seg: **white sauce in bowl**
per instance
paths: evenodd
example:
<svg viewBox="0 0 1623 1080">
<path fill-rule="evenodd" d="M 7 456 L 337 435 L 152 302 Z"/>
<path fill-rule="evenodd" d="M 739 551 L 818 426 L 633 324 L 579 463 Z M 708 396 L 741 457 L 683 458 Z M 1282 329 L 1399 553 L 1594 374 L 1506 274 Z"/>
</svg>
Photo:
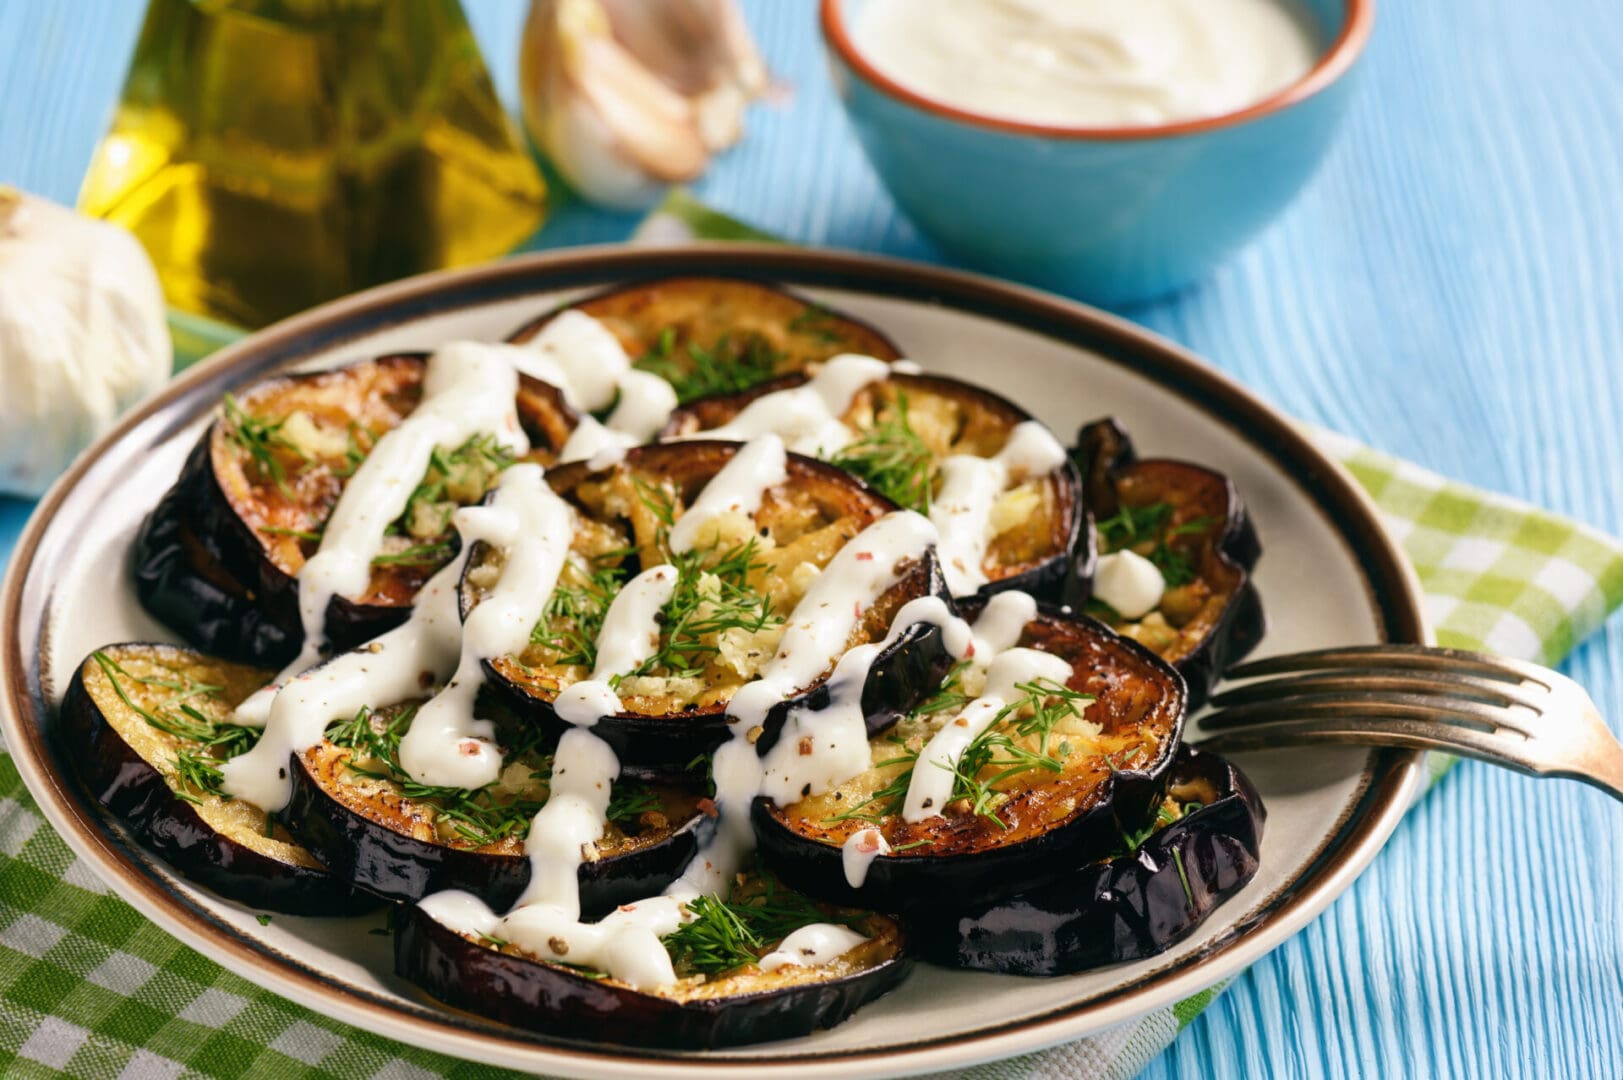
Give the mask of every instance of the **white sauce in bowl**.
<svg viewBox="0 0 1623 1080">
<path fill-rule="evenodd" d="M 1324 46 L 1313 19 L 1295 0 L 868 0 L 856 14 L 851 29 L 856 47 L 879 69 L 913 92 L 953 107 L 1011 121 L 1074 127 L 1147 127 L 1237 112 L 1265 99 L 1308 74 Z"/>
</svg>

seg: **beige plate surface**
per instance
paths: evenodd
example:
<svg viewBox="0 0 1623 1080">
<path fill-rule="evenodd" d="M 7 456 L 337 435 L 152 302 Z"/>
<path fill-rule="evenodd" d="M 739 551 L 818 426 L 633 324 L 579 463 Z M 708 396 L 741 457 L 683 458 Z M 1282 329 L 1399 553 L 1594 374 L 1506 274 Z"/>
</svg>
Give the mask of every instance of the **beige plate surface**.
<svg viewBox="0 0 1623 1080">
<path fill-rule="evenodd" d="M 363 932 L 370 922 L 279 917 L 262 928 L 252 913 L 187 886 L 135 847 L 65 779 L 48 737 L 57 697 L 82 656 L 106 642 L 170 636 L 139 609 L 128 580 L 129 544 L 142 518 L 169 484 L 221 393 L 288 366 L 318 366 L 465 337 L 495 340 L 572 295 L 637 278 L 677 273 L 719 273 L 776 281 L 877 324 L 926 368 L 986 384 L 1030 409 L 1067 438 L 1082 421 L 1111 413 L 1122 420 L 1145 455 L 1186 457 L 1230 473 L 1254 515 L 1265 549 L 1256 578 L 1271 625 L 1260 654 L 1346 643 L 1420 639 L 1418 587 L 1353 482 L 1273 411 L 1191 355 L 1129 324 L 1069 302 L 979 278 L 857 255 L 729 245 L 670 249 L 581 249 L 405 281 L 317 309 L 257 334 L 192 370 L 88 452 L 48 495 L 18 545 L 0 599 L 0 722 L 24 779 L 59 832 L 121 895 L 167 930 L 244 977 L 319 1011 L 406 1042 L 492 1064 L 583 1077 L 762 1075 L 770 1065 L 797 1076 L 853 1077 L 941 1069 L 1028 1051 L 1105 1029 L 1230 977 L 1292 935 L 1339 894 L 1378 851 L 1420 782 L 1418 759 L 1409 753 L 1350 750 L 1282 751 L 1241 760 L 1266 800 L 1269 816 L 1259 877 L 1188 940 L 1158 958 L 1073 977 L 1039 980 L 918 968 L 901 988 L 835 1029 L 808 1038 L 710 1054 L 658 1053 L 572 1043 L 499 1027 L 436 1008 L 390 972 L 387 940 Z"/>
</svg>

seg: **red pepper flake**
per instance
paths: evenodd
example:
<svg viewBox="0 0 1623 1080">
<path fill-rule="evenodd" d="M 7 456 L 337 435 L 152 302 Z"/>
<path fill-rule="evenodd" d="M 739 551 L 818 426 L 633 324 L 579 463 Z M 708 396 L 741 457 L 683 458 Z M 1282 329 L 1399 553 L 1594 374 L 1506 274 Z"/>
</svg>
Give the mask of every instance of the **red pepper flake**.
<svg viewBox="0 0 1623 1080">
<path fill-rule="evenodd" d="M 633 904 L 625 904 L 618 907 L 619 911 L 628 913 L 637 910 L 637 905 Z"/>
<path fill-rule="evenodd" d="M 697 806 L 706 816 L 713 818 L 717 817 L 719 812 L 715 802 L 709 798 L 703 798 L 698 801 Z"/>
<path fill-rule="evenodd" d="M 810 736 L 804 736 L 799 740 L 797 749 L 800 756 L 811 756 L 814 752 L 814 739 Z"/>
<path fill-rule="evenodd" d="M 465 739 L 459 745 L 459 751 L 463 756 L 474 757 L 480 754 L 482 747 L 481 743 L 476 740 L 470 739 Z"/>
<path fill-rule="evenodd" d="M 870 551 L 862 551 L 864 552 L 859 552 L 854 556 L 857 561 L 871 561 L 875 559 L 875 555 Z"/>
<path fill-rule="evenodd" d="M 878 852 L 881 839 L 879 831 L 869 828 L 858 834 L 857 851 L 865 854 Z"/>
<path fill-rule="evenodd" d="M 853 609 L 854 617 L 860 619 L 862 615 L 862 612 L 860 602 L 853 602 Z"/>
<path fill-rule="evenodd" d="M 964 654 L 964 659 L 969 659 L 974 657 L 976 651 L 973 640 L 971 640 Z"/>
</svg>

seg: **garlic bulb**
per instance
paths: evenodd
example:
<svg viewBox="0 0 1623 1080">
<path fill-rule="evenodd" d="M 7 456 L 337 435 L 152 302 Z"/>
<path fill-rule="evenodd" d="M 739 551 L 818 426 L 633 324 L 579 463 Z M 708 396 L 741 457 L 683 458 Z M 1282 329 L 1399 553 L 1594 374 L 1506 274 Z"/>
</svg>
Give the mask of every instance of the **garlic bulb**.
<svg viewBox="0 0 1623 1080">
<path fill-rule="evenodd" d="M 666 185 L 699 177 L 714 154 L 738 141 L 745 107 L 768 89 L 770 79 L 734 0 L 533 0 L 524 36 L 520 76 L 525 118 L 530 134 L 570 185 L 593 202 L 624 209 L 644 208 L 656 201 Z"/>
<path fill-rule="evenodd" d="M 146 253 L 129 233 L 111 224 L 84 217 L 49 201 L 0 185 L 0 492 L 33 496 L 42 493 L 80 451 L 132 404 L 163 384 L 171 373 L 172 355 L 161 288 Z"/>
</svg>

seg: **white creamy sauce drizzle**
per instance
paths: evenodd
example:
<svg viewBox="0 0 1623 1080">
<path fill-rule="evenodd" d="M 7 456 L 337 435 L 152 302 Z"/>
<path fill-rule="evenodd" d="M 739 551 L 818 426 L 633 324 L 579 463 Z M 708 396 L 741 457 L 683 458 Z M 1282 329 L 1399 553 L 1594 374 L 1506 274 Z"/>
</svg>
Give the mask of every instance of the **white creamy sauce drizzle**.
<svg viewBox="0 0 1623 1080">
<path fill-rule="evenodd" d="M 381 553 L 387 528 L 404 510 L 436 447 L 455 448 L 476 435 L 489 434 L 516 456 L 530 448 L 513 408 L 518 382 L 512 366 L 479 344 L 457 342 L 438 348 L 427 361 L 421 403 L 396 427 L 381 437 L 350 479 L 324 527 L 320 546 L 297 574 L 300 612 L 305 638 L 300 655 L 275 681 L 283 682 L 318 662 L 325 639 L 326 610 L 334 596 L 355 596 L 364 592 L 371 580 L 372 560 Z"/>
<path fill-rule="evenodd" d="M 747 440 L 769 432 L 781 436 L 793 452 L 826 458 L 850 444 L 856 435 L 840 418 L 849 410 L 857 393 L 870 384 L 884 379 L 894 367 L 872 357 L 843 353 L 828 360 L 817 373 L 800 386 L 765 394 L 750 403 L 726 424 L 684 438 Z"/>
<path fill-rule="evenodd" d="M 614 402 L 621 376 L 631 368 L 631 360 L 613 333 L 598 320 L 576 309 L 568 309 L 551 318 L 536 336 L 522 345 L 505 347 L 521 353 L 533 353 L 550 366 L 544 369 L 530 367 L 520 360 L 520 370 L 560 388 L 576 408 L 594 412 L 607 408 Z"/>
<path fill-rule="evenodd" d="M 865 883 L 869 869 L 876 858 L 889 854 L 891 849 L 881 832 L 877 828 L 867 827 L 851 834 L 842 845 L 842 868 L 848 885 L 854 889 L 860 889 Z"/>
<path fill-rule="evenodd" d="M 798 966 L 814 967 L 825 965 L 867 940 L 865 936 L 845 926 L 815 922 L 789 933 L 775 950 L 761 958 L 759 965 L 764 972 L 775 972 L 785 967 Z"/>
<path fill-rule="evenodd" d="M 1092 584 L 1092 596 L 1107 604 L 1125 619 L 1133 620 L 1141 618 L 1159 606 L 1165 594 L 1166 582 L 1159 568 L 1150 560 L 1129 549 L 1098 557 Z"/>
<path fill-rule="evenodd" d="M 702 537 L 704 528 L 719 515 L 732 512 L 753 515 L 759 508 L 767 490 L 787 481 L 787 458 L 784 443 L 779 436 L 768 433 L 755 438 L 737 450 L 725 466 L 705 485 L 694 502 L 670 530 L 669 543 L 672 551 L 678 553 L 690 551 Z"/>
<path fill-rule="evenodd" d="M 572 308 L 554 317 L 526 345 L 501 347 L 523 354 L 516 361 L 519 370 L 559 388 L 568 402 L 583 414 L 560 453 L 560 462 L 587 459 L 604 450 L 639 445 L 652 439 L 668 420 L 678 403 L 675 390 L 664 378 L 632 368 L 632 361 L 612 332 L 599 321 Z M 605 424 L 589 414 L 614 406 Z"/>
<path fill-rule="evenodd" d="M 483 541 L 505 550 L 505 558 L 500 578 L 464 621 L 458 667 L 445 687 L 419 708 L 399 746 L 400 765 L 413 780 L 428 785 L 476 789 L 497 779 L 503 766 L 501 750 L 494 743 L 492 724 L 474 719 L 475 700 L 485 681 L 484 662 L 522 650 L 553 591 L 567 555 L 575 524 L 575 511 L 549 487 L 538 464 L 515 464 L 503 472 L 490 505 L 461 508 L 453 517 L 464 546 Z"/>
<path fill-rule="evenodd" d="M 1015 425 L 1003 449 L 990 459 L 968 454 L 951 455 L 940 464 L 942 487 L 930 506 L 930 517 L 941 532 L 939 553 L 948 586 L 954 596 L 968 596 L 989 582 L 983 564 L 994 532 L 990 514 L 998 496 L 1014 482 L 1042 475 L 1062 465 L 1066 458 L 1065 450 L 1045 426 L 1034 420 Z"/>
<path fill-rule="evenodd" d="M 940 815 L 950 800 L 958 764 L 971 742 L 991 725 L 1004 708 L 1022 696 L 1018 684 L 1046 678 L 1064 686 L 1071 673 L 1071 664 L 1051 654 L 1028 648 L 1013 648 L 996 656 L 989 666 L 982 694 L 969 703 L 958 716 L 943 725 L 921 751 L 913 771 L 904 802 L 903 817 L 906 822 L 916 822 Z"/>
<path fill-rule="evenodd" d="M 283 809 L 292 795 L 288 769 L 290 756 L 320 742 L 329 723 L 353 717 L 361 708 L 408 700 L 421 694 L 426 686 L 446 679 L 456 667 L 460 654 L 461 628 L 457 599 L 458 583 L 470 552 L 466 545 L 460 556 L 434 575 L 419 591 L 409 621 L 355 651 L 346 653 L 294 678 L 282 688 L 268 687 L 248 699 L 238 710 L 237 722 L 255 721 L 266 730 L 253 749 L 222 764 L 223 790 L 271 813 Z"/>
<path fill-rule="evenodd" d="M 974 112 L 1019 121 L 1069 126 L 1141 127 L 1232 112 L 1253 105 L 1308 74 L 1322 49 L 1319 31 L 1298 0 L 873 0 L 863 6 L 852 30 L 859 48 L 878 67 L 915 92 Z"/>
<path fill-rule="evenodd" d="M 820 676 L 837 657 L 841 657 L 865 610 L 899 580 L 898 569 L 923 557 L 928 547 L 936 541 L 936 530 L 929 520 L 914 512 L 902 510 L 886 514 L 847 542 L 814 580 L 786 620 L 785 630 L 773 659 L 764 666 L 758 679 L 737 690 L 727 711 L 747 727 L 762 723 L 771 707 L 800 690 Z M 840 678 L 837 664 L 831 683 Z"/>
<path fill-rule="evenodd" d="M 590 678 L 570 685 L 558 694 L 554 703 L 558 715 L 568 723 L 589 725 L 602 717 L 620 712 L 623 705 L 608 680 L 635 670 L 657 649 L 660 632 L 658 615 L 674 591 L 679 576 L 675 566 L 663 564 L 644 571 L 628 582 L 614 598 L 605 614 L 597 640 L 597 659 Z"/>
</svg>

